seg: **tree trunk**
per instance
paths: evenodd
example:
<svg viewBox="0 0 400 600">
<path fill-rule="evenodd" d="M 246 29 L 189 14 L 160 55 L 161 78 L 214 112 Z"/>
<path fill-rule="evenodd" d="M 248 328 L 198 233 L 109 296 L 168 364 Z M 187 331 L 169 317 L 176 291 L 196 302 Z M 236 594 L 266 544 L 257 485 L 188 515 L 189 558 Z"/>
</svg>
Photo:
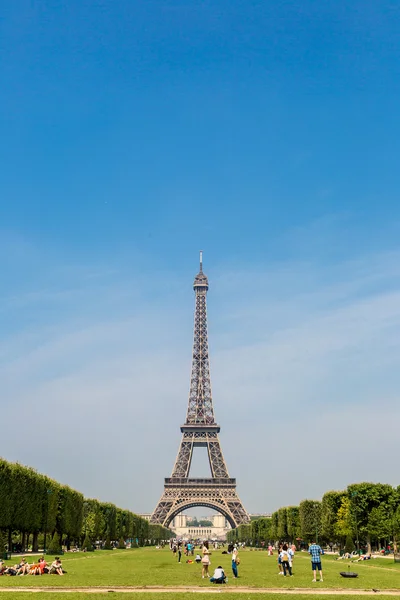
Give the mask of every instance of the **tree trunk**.
<svg viewBox="0 0 400 600">
<path fill-rule="evenodd" d="M 370 535 L 367 535 L 367 553 L 370 554 L 372 553 L 371 546 L 371 540 Z"/>
<path fill-rule="evenodd" d="M 26 533 L 25 530 L 22 534 L 22 538 L 21 542 L 22 546 L 22 551 L 25 552 L 26 550 Z"/>
<path fill-rule="evenodd" d="M 12 528 L 10 527 L 8 531 L 8 552 L 12 553 Z"/>
<path fill-rule="evenodd" d="M 32 548 L 32 552 L 38 552 L 38 532 L 34 532 L 33 535 Z"/>
</svg>

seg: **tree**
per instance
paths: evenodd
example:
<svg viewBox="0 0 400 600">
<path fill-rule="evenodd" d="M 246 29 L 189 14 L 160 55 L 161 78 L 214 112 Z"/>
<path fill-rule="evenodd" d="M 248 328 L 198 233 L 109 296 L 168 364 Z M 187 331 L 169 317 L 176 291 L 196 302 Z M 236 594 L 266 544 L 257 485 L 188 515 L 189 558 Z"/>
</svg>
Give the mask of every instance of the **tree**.
<svg viewBox="0 0 400 600">
<path fill-rule="evenodd" d="M 59 533 L 55 532 L 50 543 L 47 553 L 51 555 L 56 555 L 60 553 L 61 551 L 61 547 Z"/>
<path fill-rule="evenodd" d="M 286 508 L 287 516 L 287 529 L 288 537 L 289 541 L 294 542 L 296 538 L 300 537 L 300 527 L 299 506 L 291 506 Z"/>
<path fill-rule="evenodd" d="M 299 506 L 299 512 L 300 522 L 301 536 L 306 542 L 317 541 L 321 535 L 321 502 L 312 500 L 303 500 Z"/>
<path fill-rule="evenodd" d="M 340 506 L 337 512 L 336 521 L 334 527 L 334 533 L 337 538 L 341 541 L 345 538 L 352 535 L 352 520 L 350 510 L 350 501 L 348 495 L 343 495 Z"/>
<path fill-rule="evenodd" d="M 344 498 L 348 495 L 345 491 L 329 491 L 324 494 L 321 505 L 321 535 L 328 541 L 333 542 L 337 540 L 337 532 L 336 523 L 337 525 L 338 512 L 341 506 L 343 498 Z"/>
<path fill-rule="evenodd" d="M 213 526 L 213 522 L 211 520 L 207 519 L 201 519 L 199 522 L 199 526 L 202 527 L 211 527 Z"/>
<path fill-rule="evenodd" d="M 351 554 L 354 550 L 354 542 L 352 537 L 349 533 L 346 537 L 345 547 L 344 548 L 345 552 Z"/>
<path fill-rule="evenodd" d="M 94 549 L 92 541 L 88 533 L 86 533 L 82 548 L 87 552 L 95 551 L 94 550 Z"/>
<path fill-rule="evenodd" d="M 392 534 L 393 529 L 392 522 L 387 513 L 387 507 L 383 505 L 372 508 L 370 513 L 368 517 L 368 529 L 370 536 L 377 539 L 386 538 L 390 538 Z"/>
<path fill-rule="evenodd" d="M 111 539 L 109 535 L 108 535 L 106 539 L 105 543 L 103 547 L 104 550 L 112 550 Z"/>
<path fill-rule="evenodd" d="M 118 543 L 118 548 L 121 549 L 126 549 L 125 542 L 124 538 L 121 536 Z"/>
<path fill-rule="evenodd" d="M 392 529 L 393 515 L 393 508 L 395 501 L 396 494 L 394 488 L 387 484 L 365 482 L 351 485 L 347 489 L 350 502 L 350 512 L 358 540 L 365 537 L 367 544 L 367 551 L 371 554 L 371 539 L 377 536 L 378 531 L 389 531 Z M 379 511 L 372 509 L 380 509 Z M 382 515 L 386 513 L 385 517 Z"/>
<path fill-rule="evenodd" d="M 287 519 L 287 508 L 286 507 L 278 509 L 278 517 L 277 530 L 278 538 L 281 540 L 285 540 L 288 538 Z"/>
<path fill-rule="evenodd" d="M 279 537 L 278 532 L 278 511 L 276 511 L 271 515 L 271 519 L 270 534 L 273 541 L 277 541 Z"/>
<path fill-rule="evenodd" d="M 0 531 L 0 558 L 1 560 L 4 552 L 5 552 L 6 548 L 7 540 L 6 542 L 6 537 L 3 530 L 1 528 Z"/>
</svg>

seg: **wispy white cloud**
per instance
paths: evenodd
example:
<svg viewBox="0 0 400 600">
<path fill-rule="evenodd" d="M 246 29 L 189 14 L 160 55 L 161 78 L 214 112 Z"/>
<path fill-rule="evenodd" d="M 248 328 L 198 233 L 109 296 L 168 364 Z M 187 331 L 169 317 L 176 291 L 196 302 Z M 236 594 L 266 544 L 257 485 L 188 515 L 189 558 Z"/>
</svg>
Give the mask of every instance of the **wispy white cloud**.
<svg viewBox="0 0 400 600">
<path fill-rule="evenodd" d="M 249 510 L 264 511 L 306 497 L 319 496 L 327 489 L 362 479 L 393 480 L 397 448 L 395 424 L 399 417 L 400 303 L 400 255 L 393 253 L 322 266 L 313 261 L 263 265 L 231 271 L 222 268 L 210 274 L 209 311 L 212 378 L 216 416 L 222 427 L 222 443 L 230 471 L 238 480 L 240 494 Z M 11 317 L 7 333 L 0 342 L 0 377 L 3 383 L 3 410 L 18 418 L 18 427 L 3 431 L 3 455 L 45 471 L 91 495 L 109 499 L 139 511 L 151 511 L 162 489 L 163 478 L 171 472 L 180 437 L 179 426 L 185 416 L 189 380 L 193 299 L 189 282 L 169 273 L 130 274 L 132 285 L 124 272 L 107 267 L 103 276 L 81 278 L 82 270 L 54 280 L 43 292 L 25 290 L 22 302 L 9 304 L 9 296 L 0 306 L 4 318 Z M 290 450 L 287 464 L 280 462 L 280 446 L 288 444 Z M 384 465 L 376 448 L 386 447 Z M 40 307 L 51 307 L 51 312 L 40 314 Z M 24 327 L 18 326 L 18 314 L 23 315 Z"/>
</svg>

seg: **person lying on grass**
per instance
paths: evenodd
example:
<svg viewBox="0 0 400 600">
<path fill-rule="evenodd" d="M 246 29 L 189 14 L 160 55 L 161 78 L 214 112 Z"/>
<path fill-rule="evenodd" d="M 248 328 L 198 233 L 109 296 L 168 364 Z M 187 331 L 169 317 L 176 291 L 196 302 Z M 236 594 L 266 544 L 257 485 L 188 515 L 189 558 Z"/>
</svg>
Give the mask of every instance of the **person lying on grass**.
<svg viewBox="0 0 400 600">
<path fill-rule="evenodd" d="M 356 560 L 351 561 L 353 562 L 358 562 L 367 560 L 371 560 L 371 554 L 364 554 L 366 555 L 362 555 Z"/>
<path fill-rule="evenodd" d="M 28 574 L 31 575 L 41 575 L 42 573 L 41 574 L 40 564 L 38 563 L 32 563 L 34 564 L 30 565 Z"/>
</svg>

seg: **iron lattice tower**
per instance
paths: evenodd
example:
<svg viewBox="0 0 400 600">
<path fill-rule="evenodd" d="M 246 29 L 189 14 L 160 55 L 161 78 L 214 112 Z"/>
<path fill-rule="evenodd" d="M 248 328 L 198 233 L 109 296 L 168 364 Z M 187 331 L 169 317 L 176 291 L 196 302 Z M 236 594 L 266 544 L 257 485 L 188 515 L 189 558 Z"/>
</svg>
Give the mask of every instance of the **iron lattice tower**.
<svg viewBox="0 0 400 600">
<path fill-rule="evenodd" d="M 194 338 L 190 389 L 186 422 L 181 427 L 182 439 L 171 477 L 165 478 L 164 491 L 151 517 L 151 522 L 168 526 L 174 517 L 184 509 L 196 506 L 205 506 L 215 509 L 226 517 L 232 527 L 249 522 L 250 518 L 236 492 L 236 479 L 230 478 L 222 452 L 219 438 L 220 426 L 215 422 L 211 388 L 208 343 L 206 295 L 208 290 L 208 280 L 202 269 L 202 253 L 200 253 L 200 270 L 194 281 L 195 303 Z M 211 474 L 211 478 L 190 478 L 189 474 L 194 447 L 207 447 Z"/>
</svg>

